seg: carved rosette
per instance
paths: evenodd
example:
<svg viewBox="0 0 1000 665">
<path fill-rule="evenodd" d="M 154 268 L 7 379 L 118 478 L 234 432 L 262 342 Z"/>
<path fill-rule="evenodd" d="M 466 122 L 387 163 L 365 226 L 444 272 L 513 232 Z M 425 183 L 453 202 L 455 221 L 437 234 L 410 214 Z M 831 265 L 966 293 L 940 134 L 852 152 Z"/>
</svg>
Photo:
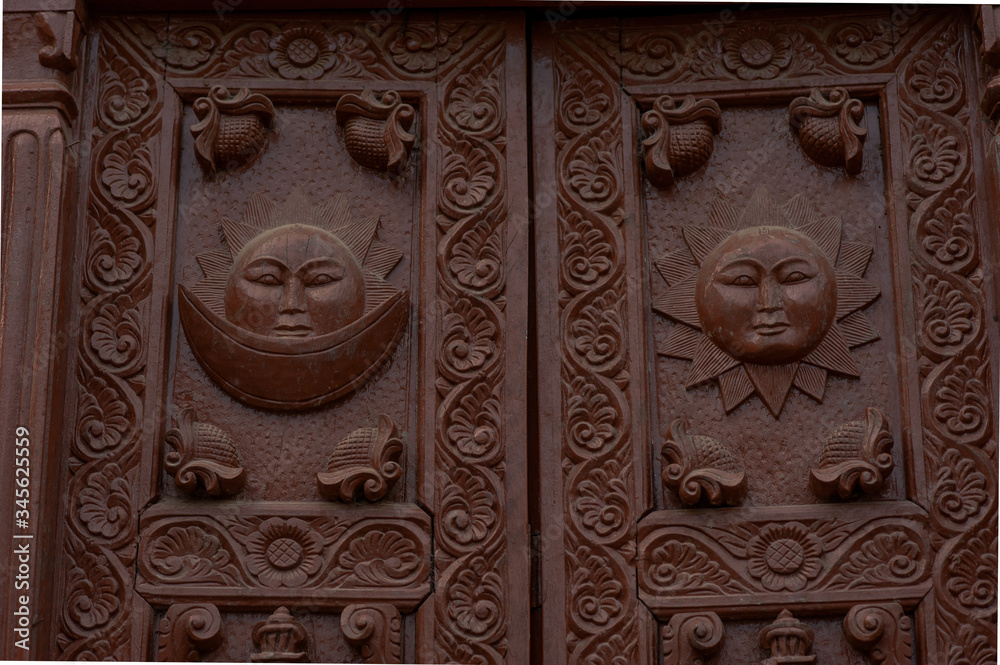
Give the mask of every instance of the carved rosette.
<svg viewBox="0 0 1000 665">
<path fill-rule="evenodd" d="M 682 418 L 671 422 L 670 432 L 662 447 L 663 464 L 662 475 L 664 487 L 675 492 L 685 505 L 695 505 L 704 498 L 711 505 L 738 505 L 746 494 L 747 488 L 746 474 L 730 451 L 719 442 L 711 437 L 688 434 L 688 425 Z"/>
<path fill-rule="evenodd" d="M 214 174 L 218 171 L 237 169 L 249 163 L 263 151 L 268 137 L 268 129 L 272 126 L 275 114 L 272 102 L 264 95 L 251 92 L 245 87 L 232 94 L 224 86 L 216 85 L 211 88 L 207 96 L 198 98 L 193 104 L 193 110 L 200 121 L 189 129 L 195 138 L 195 151 L 199 162 L 207 173 Z"/>
<path fill-rule="evenodd" d="M 725 641 L 725 633 L 723 625 L 718 615 L 712 612 L 673 615 L 668 625 L 662 627 L 663 665 L 703 665 L 705 659 L 719 653 Z"/>
<path fill-rule="evenodd" d="M 336 107 L 337 122 L 343 129 L 345 145 L 350 156 L 360 165 L 374 170 L 400 173 L 405 166 L 416 137 L 408 132 L 415 117 L 415 111 L 412 106 L 403 102 L 398 92 L 390 90 L 382 93 L 380 99 L 373 90 L 367 90 L 359 94 L 347 94 L 340 98 Z"/>
<path fill-rule="evenodd" d="M 164 470 L 173 475 L 177 486 L 184 491 L 193 492 L 200 486 L 209 494 L 215 496 L 231 496 L 240 492 L 244 487 L 246 475 L 232 438 L 221 429 L 211 424 L 198 422 L 194 409 L 185 407 L 176 426 L 168 431 L 165 436 L 166 443 L 173 448 L 164 458 Z"/>
<path fill-rule="evenodd" d="M 793 100 L 789 107 L 789 120 L 803 150 L 814 161 L 824 166 L 842 168 L 850 175 L 860 174 L 863 164 L 863 145 L 868 132 L 864 127 L 864 103 L 857 99 L 852 99 L 845 88 L 839 87 L 831 90 L 827 98 L 820 89 L 814 88 L 808 97 L 799 97 Z"/>
<path fill-rule="evenodd" d="M 308 639 L 307 631 L 301 623 L 295 620 L 285 607 L 279 607 L 269 618 L 256 624 L 252 632 L 252 639 L 255 647 L 259 652 L 250 655 L 251 662 L 309 662 L 306 650 Z"/>
<path fill-rule="evenodd" d="M 762 661 L 762 665 L 778 665 L 809 664 L 816 663 L 816 655 L 811 654 L 814 637 L 813 630 L 800 621 L 794 618 L 789 610 L 783 610 L 775 621 L 760 632 L 759 641 L 761 647 L 770 651 L 770 657 Z"/>
<path fill-rule="evenodd" d="M 852 421 L 839 426 L 826 442 L 818 467 L 810 472 L 810 487 L 817 496 L 826 499 L 839 498 L 846 499 L 860 493 L 869 496 L 877 496 L 882 490 L 894 467 L 892 451 L 893 441 L 885 416 L 877 409 L 869 407 L 866 411 L 864 421 Z"/>
<path fill-rule="evenodd" d="M 221 616 L 216 606 L 210 603 L 180 604 L 171 605 L 159 623 L 157 660 L 161 662 L 191 662 L 199 660 L 204 655 L 217 648 L 221 644 L 223 636 Z"/>
<path fill-rule="evenodd" d="M 642 143 L 645 157 L 646 175 L 650 182 L 660 188 L 669 188 L 676 179 L 693 173 L 702 167 L 711 156 L 714 146 L 714 135 L 721 130 L 721 109 L 715 101 L 709 99 L 697 100 L 689 94 L 679 104 L 672 96 L 664 95 L 656 100 L 653 108 L 642 115 L 641 121 L 644 132 L 649 135 Z"/>
<path fill-rule="evenodd" d="M 388 493 L 402 474 L 400 461 L 404 448 L 404 442 L 400 437 L 395 423 L 389 415 L 380 415 L 377 428 L 358 428 L 337 443 L 332 454 L 326 472 L 317 473 L 318 488 L 321 495 L 332 500 L 351 501 L 361 489 L 367 501 L 377 501 Z"/>
<path fill-rule="evenodd" d="M 871 665 L 911 665 L 913 652 L 911 631 L 912 623 L 900 604 L 896 603 L 857 605 L 851 608 L 844 621 L 844 632 L 847 639 L 855 648 L 866 654 Z"/>
<path fill-rule="evenodd" d="M 381 663 L 392 664 L 401 662 L 401 620 L 399 611 L 393 605 L 376 603 L 361 605 L 357 604 L 346 607 L 340 617 L 341 629 L 348 644 L 358 648 L 365 663 Z"/>
</svg>

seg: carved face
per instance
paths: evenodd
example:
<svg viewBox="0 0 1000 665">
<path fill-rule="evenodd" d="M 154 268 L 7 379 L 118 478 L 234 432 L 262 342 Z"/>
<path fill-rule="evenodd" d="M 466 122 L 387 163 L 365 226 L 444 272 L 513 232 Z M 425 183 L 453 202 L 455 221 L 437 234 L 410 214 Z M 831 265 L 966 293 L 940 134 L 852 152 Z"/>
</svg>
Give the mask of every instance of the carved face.
<svg viewBox="0 0 1000 665">
<path fill-rule="evenodd" d="M 799 360 L 817 347 L 833 323 L 837 305 L 836 283 L 833 268 L 822 250 L 807 236 L 787 227 L 757 226 L 735 233 L 719 245 L 707 256 L 698 273 L 696 292 L 697 311 L 704 332 L 719 347 L 738 360 L 760 364 L 780 364 Z"/>
<path fill-rule="evenodd" d="M 226 318 L 232 323 L 258 334 L 283 337 L 312 337 L 336 331 L 361 317 L 365 308 L 365 289 L 361 266 L 346 246 L 333 234 L 320 228 L 299 224 L 291 224 L 270 230 L 251 240 L 235 258 L 225 290 L 224 301 Z"/>
</svg>

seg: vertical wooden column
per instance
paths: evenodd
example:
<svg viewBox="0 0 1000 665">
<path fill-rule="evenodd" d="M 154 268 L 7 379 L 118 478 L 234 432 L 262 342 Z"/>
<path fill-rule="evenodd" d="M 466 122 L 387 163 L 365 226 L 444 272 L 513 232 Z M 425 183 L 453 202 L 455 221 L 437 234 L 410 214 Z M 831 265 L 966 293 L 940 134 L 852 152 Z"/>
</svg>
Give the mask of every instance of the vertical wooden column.
<svg viewBox="0 0 1000 665">
<path fill-rule="evenodd" d="M 61 370 L 66 349 L 75 336 L 67 327 L 68 281 L 72 271 L 71 249 L 78 211 L 75 149 L 81 72 L 77 71 L 82 23 L 80 9 L 71 1 L 64 3 L 44 3 L 12 2 L 4 7 L 3 136 L 3 208 L 0 247 L 0 433 L 0 505 L 0 533 L 4 554 L 0 559 L 0 577 L 6 581 L 2 602 L 3 659 L 45 658 L 46 604 L 52 591 L 47 585 L 55 542 L 51 526 L 56 524 L 59 502 L 57 466 L 64 378 Z"/>
</svg>

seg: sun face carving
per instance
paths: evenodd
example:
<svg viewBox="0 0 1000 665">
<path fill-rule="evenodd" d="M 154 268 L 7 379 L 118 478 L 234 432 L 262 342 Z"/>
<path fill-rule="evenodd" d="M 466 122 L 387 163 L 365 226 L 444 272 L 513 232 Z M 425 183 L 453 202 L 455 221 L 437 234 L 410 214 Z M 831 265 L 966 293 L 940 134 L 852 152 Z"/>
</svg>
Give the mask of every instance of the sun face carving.
<svg viewBox="0 0 1000 665">
<path fill-rule="evenodd" d="M 778 416 L 793 385 L 821 403 L 828 371 L 859 378 L 860 370 L 849 350 L 879 337 L 861 310 L 879 296 L 879 289 L 862 278 L 872 255 L 871 245 L 842 242 L 842 219 L 817 215 L 802 194 L 777 207 L 765 188 L 759 188 L 742 211 L 720 195 L 713 205 L 708 226 L 684 226 L 683 237 L 688 251 L 663 254 L 655 263 L 670 289 L 653 303 L 654 309 L 677 322 L 659 354 L 693 361 L 685 385 L 689 388 L 711 379 L 718 380 L 725 410 L 731 411 L 756 392 L 774 417 Z"/>
<path fill-rule="evenodd" d="M 325 403 L 357 388 L 392 351 L 405 323 L 408 295 L 384 279 L 402 257 L 402 252 L 375 239 L 379 217 L 353 220 L 347 195 L 339 194 L 320 205 L 313 205 L 302 189 L 296 189 L 284 204 L 275 204 L 259 194 L 250 198 L 241 221 L 221 220 L 225 246 L 196 257 L 206 277 L 192 288 L 180 287 L 180 318 L 193 353 L 211 377 L 237 399 L 256 406 L 279 409 L 301 409 Z"/>
</svg>

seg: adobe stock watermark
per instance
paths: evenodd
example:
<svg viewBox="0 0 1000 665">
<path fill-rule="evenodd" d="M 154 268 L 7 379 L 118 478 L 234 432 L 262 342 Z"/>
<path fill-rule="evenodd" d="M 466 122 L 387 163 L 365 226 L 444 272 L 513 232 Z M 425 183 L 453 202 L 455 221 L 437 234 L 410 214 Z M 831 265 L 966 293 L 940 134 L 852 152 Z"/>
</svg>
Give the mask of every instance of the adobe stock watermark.
<svg viewBox="0 0 1000 665">
<path fill-rule="evenodd" d="M 15 646 L 26 651 L 30 650 L 31 611 L 29 591 L 31 587 L 33 533 L 31 531 L 31 515 L 29 506 L 31 495 L 30 436 L 27 428 L 18 426 L 14 433 L 14 518 L 12 534 L 11 579 L 15 591 L 20 592 L 13 595 L 14 605 L 12 614 L 14 627 Z"/>
</svg>

